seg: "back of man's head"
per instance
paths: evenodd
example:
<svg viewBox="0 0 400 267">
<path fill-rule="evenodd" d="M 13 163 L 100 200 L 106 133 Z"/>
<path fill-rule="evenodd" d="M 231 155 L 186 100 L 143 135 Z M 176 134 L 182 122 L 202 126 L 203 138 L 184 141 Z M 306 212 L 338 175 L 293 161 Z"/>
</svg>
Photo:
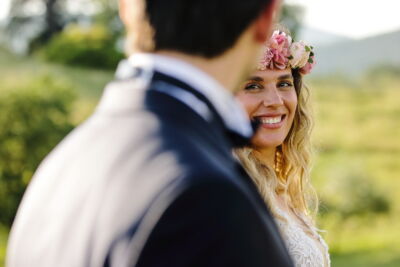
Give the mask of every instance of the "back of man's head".
<svg viewBox="0 0 400 267">
<path fill-rule="evenodd" d="M 130 13 L 121 14 L 124 21 L 127 27 L 128 35 L 127 47 L 128 53 L 139 51 L 144 52 L 155 52 L 163 50 L 174 51 L 208 58 L 212 58 L 222 54 L 234 45 L 238 38 L 259 15 L 264 10 L 272 5 L 275 0 L 125 0 L 121 2 L 125 5 L 130 5 Z"/>
</svg>

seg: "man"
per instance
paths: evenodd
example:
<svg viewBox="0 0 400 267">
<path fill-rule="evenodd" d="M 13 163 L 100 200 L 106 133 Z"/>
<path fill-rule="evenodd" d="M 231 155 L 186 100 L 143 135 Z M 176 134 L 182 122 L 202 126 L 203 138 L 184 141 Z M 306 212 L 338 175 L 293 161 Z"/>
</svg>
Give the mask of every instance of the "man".
<svg viewBox="0 0 400 267">
<path fill-rule="evenodd" d="M 262 45 L 270 34 L 269 30 L 277 4 L 277 0 L 122 0 L 120 4 L 121 16 L 127 28 L 129 59 L 118 67 L 116 81 L 109 84 L 95 113 L 64 140 L 42 163 L 29 186 L 19 209 L 10 237 L 7 259 L 8 267 L 33 266 L 47 267 L 84 266 L 276 266 L 293 266 L 275 225 L 255 187 L 231 155 L 232 148 L 246 144 L 252 135 L 252 129 L 242 110 L 233 99 L 232 92 L 254 65 Z"/>
</svg>

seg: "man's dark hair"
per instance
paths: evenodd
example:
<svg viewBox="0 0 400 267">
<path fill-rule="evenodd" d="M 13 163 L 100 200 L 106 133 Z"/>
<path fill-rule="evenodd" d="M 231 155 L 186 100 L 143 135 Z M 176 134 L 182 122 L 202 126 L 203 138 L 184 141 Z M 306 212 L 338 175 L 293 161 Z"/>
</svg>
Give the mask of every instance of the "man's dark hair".
<svg viewBox="0 0 400 267">
<path fill-rule="evenodd" d="M 235 44 L 238 38 L 249 25 L 259 16 L 261 12 L 271 4 L 272 0 L 144 0 L 145 4 L 146 16 L 152 29 L 153 39 L 153 44 L 151 50 L 155 51 L 162 50 L 171 50 L 211 58 L 220 55 Z M 149 50 L 142 46 L 140 50 Z"/>
</svg>

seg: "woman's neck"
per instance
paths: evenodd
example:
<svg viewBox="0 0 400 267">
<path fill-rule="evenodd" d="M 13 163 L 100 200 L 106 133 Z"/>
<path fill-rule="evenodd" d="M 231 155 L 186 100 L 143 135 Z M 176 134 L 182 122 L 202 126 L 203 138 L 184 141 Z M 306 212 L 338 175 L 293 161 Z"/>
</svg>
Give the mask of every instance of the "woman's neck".
<svg viewBox="0 0 400 267">
<path fill-rule="evenodd" d="M 272 148 L 270 148 L 254 149 L 254 156 L 262 163 L 271 168 L 274 168 L 275 162 L 275 158 L 276 148 L 274 147 Z"/>
</svg>

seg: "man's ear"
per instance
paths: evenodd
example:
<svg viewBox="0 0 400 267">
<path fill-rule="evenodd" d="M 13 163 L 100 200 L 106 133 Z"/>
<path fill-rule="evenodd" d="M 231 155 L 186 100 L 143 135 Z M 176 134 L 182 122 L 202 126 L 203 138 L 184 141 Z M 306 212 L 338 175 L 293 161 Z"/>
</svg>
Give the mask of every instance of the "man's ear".
<svg viewBox="0 0 400 267">
<path fill-rule="evenodd" d="M 122 22 L 125 23 L 126 23 L 126 16 L 125 18 L 126 9 L 125 0 L 120 0 L 118 1 L 119 5 L 119 16 Z"/>
<path fill-rule="evenodd" d="M 130 0 L 119 0 L 119 15 L 121 20 L 125 25 L 129 25 L 130 24 L 129 15 L 130 12 L 129 7 L 129 3 L 126 2 Z"/>
<path fill-rule="evenodd" d="M 265 43 L 270 36 L 271 34 L 271 29 L 276 20 L 276 18 L 280 11 L 281 1 L 282 0 L 271 0 L 270 4 L 265 8 L 264 9 L 255 21 L 254 24 L 254 35 L 255 41 L 261 43 Z"/>
</svg>

